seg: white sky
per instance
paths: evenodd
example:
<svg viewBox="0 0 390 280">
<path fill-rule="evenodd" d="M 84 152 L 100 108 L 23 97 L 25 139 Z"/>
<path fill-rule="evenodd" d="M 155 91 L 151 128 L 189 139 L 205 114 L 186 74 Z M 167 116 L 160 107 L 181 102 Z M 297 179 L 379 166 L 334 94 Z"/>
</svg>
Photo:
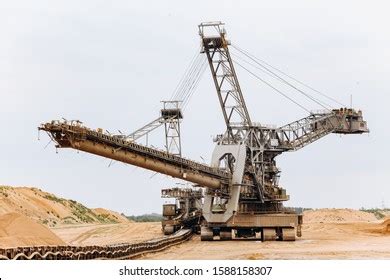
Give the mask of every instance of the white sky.
<svg viewBox="0 0 390 280">
<path fill-rule="evenodd" d="M 199 44 L 197 25 L 203 21 L 221 20 L 226 23 L 227 35 L 233 43 L 349 105 L 349 95 L 353 94 L 354 107 L 362 109 L 371 131 L 370 135 L 352 136 L 329 135 L 297 152 L 283 154 L 276 159 L 282 171 L 281 183 L 291 196 L 290 205 L 308 207 L 380 207 L 383 203 L 390 208 L 388 133 L 390 57 L 389 8 L 384 1 L 103 1 L 4 1 L 0 2 L 0 123 L 1 127 L 0 150 L 0 184 L 19 186 L 36 186 L 60 196 L 74 199 L 90 207 L 103 207 L 130 214 L 161 212 L 160 188 L 174 186 L 177 181 L 148 171 L 118 163 L 108 168 L 109 160 L 72 150 L 61 150 L 56 155 L 53 143 L 44 150 L 49 138 L 41 134 L 41 141 L 37 140 L 37 127 L 40 123 L 60 118 L 79 119 L 92 128 L 101 127 L 113 132 L 118 130 L 130 132 L 157 117 L 161 100 L 169 98 Z M 200 155 L 208 162 L 213 149 L 212 136 L 223 132 L 224 124 L 209 70 L 207 68 L 199 87 L 186 111 L 182 129 L 183 152 L 186 157 L 200 161 Z M 246 73 L 236 68 L 252 119 L 264 123 L 284 124 L 306 116 L 304 111 L 268 88 L 255 81 Z M 154 146 L 163 147 L 163 135 L 161 130 L 151 138 Z M 321 109 L 313 103 L 310 109 Z"/>
</svg>

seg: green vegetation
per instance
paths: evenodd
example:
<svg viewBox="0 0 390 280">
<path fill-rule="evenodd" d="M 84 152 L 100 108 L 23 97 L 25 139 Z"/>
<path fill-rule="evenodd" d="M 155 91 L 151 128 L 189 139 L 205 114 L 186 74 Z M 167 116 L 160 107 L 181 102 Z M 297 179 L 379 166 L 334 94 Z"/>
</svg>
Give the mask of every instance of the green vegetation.
<svg viewBox="0 0 390 280">
<path fill-rule="evenodd" d="M 382 208 L 374 208 L 366 209 L 363 207 L 358 210 L 370 213 L 373 213 L 377 219 L 383 219 L 386 215 L 385 216 L 384 212 L 390 212 L 390 208 L 386 208 L 380 209 Z"/>
<path fill-rule="evenodd" d="M 57 196 L 50 194 L 48 194 L 44 196 L 44 198 L 55 202 L 60 203 L 64 205 L 65 205 L 66 200 L 61 198 L 55 197 Z"/>
<path fill-rule="evenodd" d="M 0 194 L 1 194 L 6 197 L 8 197 L 8 193 L 7 192 L 10 188 L 11 187 L 4 186 L 0 186 Z"/>
<path fill-rule="evenodd" d="M 126 216 L 127 219 L 137 222 L 158 222 L 162 221 L 162 215 L 154 213 L 150 214 L 145 214 L 137 216 L 131 215 L 133 216 Z"/>
<path fill-rule="evenodd" d="M 285 207 L 289 210 L 292 210 L 296 212 L 297 214 L 301 214 L 305 211 L 309 210 L 313 210 L 312 208 L 296 207 Z"/>
<path fill-rule="evenodd" d="M 89 209 L 83 205 L 75 201 L 71 200 L 69 201 L 69 205 L 72 209 L 72 214 L 78 218 L 81 221 L 85 223 L 91 223 L 95 221 L 94 217 L 97 218 L 97 216 Z"/>
<path fill-rule="evenodd" d="M 69 207 L 71 210 L 71 212 L 74 217 L 68 216 L 62 219 L 65 221 L 63 222 L 68 224 L 80 222 L 85 223 L 92 223 L 96 222 L 105 223 L 117 223 L 118 221 L 113 217 L 107 214 L 103 214 L 99 215 L 95 213 L 90 209 L 86 207 L 80 203 L 74 200 L 68 200 L 61 198 L 59 198 L 54 195 L 50 194 L 45 194 L 44 198 L 55 202 L 60 203 L 66 207 Z M 60 217 L 57 215 L 58 219 Z"/>
<path fill-rule="evenodd" d="M 100 214 L 96 216 L 98 217 L 97 218 L 100 222 L 105 223 L 118 223 L 118 222 L 117 218 L 111 215 L 107 214 Z"/>
<path fill-rule="evenodd" d="M 85 223 L 92 223 L 98 221 L 102 223 L 117 223 L 118 221 L 114 218 L 107 214 L 99 214 L 99 215 L 95 213 L 90 209 L 81 204 L 76 201 L 72 200 L 68 201 L 70 207 L 72 208 L 72 214 L 78 218 L 78 220 L 79 220 Z"/>
<path fill-rule="evenodd" d="M 67 216 L 63 218 L 63 223 L 66 224 L 72 224 L 77 223 L 77 221 L 74 217 L 70 216 Z"/>
<path fill-rule="evenodd" d="M 63 206 L 70 212 L 69 216 L 65 217 L 61 217 L 56 211 L 51 211 L 47 209 L 44 210 L 48 216 L 47 220 L 42 217 L 38 216 L 40 223 L 50 226 L 54 226 L 59 223 L 69 224 L 86 223 L 100 223 L 104 224 L 113 223 L 118 223 L 119 219 L 113 215 L 109 213 L 99 214 L 92 210 L 86 207 L 80 203 L 74 200 L 70 200 L 58 197 L 50 193 L 44 192 L 40 189 L 36 188 L 24 188 L 31 190 L 35 195 L 52 202 L 61 204 Z M 15 194 L 21 196 L 21 194 L 15 191 L 13 187 L 8 186 L 0 185 L 0 198 L 7 197 L 11 196 Z M 20 205 L 16 205 L 16 207 L 20 207 L 19 211 L 25 210 L 24 204 Z M 31 201 L 28 197 L 27 201 Z M 23 192 L 22 196 L 24 196 Z M 56 218 L 58 219 L 56 222 Z"/>
</svg>

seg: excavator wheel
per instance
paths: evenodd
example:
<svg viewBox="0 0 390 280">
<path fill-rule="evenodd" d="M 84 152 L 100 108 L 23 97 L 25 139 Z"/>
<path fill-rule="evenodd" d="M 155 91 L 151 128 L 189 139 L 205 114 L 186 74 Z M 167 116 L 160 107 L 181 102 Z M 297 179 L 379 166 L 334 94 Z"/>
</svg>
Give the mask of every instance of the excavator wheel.
<svg viewBox="0 0 390 280">
<path fill-rule="evenodd" d="M 228 230 L 221 230 L 220 233 L 220 240 L 224 241 L 228 240 L 232 240 L 232 230 L 230 229 Z"/>
<path fill-rule="evenodd" d="M 282 231 L 282 240 L 285 241 L 295 241 L 295 232 L 294 228 L 283 228 Z"/>
<path fill-rule="evenodd" d="M 164 235 L 168 235 L 173 234 L 175 230 L 174 227 L 175 226 L 167 225 L 165 227 L 164 225 L 163 233 L 164 231 Z"/>
<path fill-rule="evenodd" d="M 201 229 L 201 241 L 212 241 L 213 239 L 213 230 L 210 228 L 202 226 Z"/>
<path fill-rule="evenodd" d="M 275 241 L 277 237 L 275 228 L 264 228 L 262 232 L 262 241 Z"/>
</svg>

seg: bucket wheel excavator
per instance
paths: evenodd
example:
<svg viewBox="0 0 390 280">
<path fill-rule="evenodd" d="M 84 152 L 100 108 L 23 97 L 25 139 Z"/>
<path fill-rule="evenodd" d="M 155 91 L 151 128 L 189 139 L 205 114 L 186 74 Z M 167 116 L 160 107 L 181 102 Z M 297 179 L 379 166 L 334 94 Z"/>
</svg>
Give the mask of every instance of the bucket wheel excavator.
<svg viewBox="0 0 390 280">
<path fill-rule="evenodd" d="M 223 22 L 212 22 L 199 24 L 199 32 L 201 39 L 201 53 L 207 57 L 226 127 L 225 133 L 217 135 L 210 165 L 200 163 L 181 157 L 180 122 L 183 116 L 179 104 L 174 102 L 165 102 L 159 118 L 130 135 L 111 135 L 100 129 L 95 130 L 87 128 L 77 121 L 54 121 L 42 124 L 39 129 L 47 132 L 58 148 L 72 148 L 144 168 L 193 183 L 197 190 L 174 188 L 162 190 L 162 197 L 176 197 L 177 203 L 163 205 L 163 229 L 165 234 L 170 234 L 183 227 L 200 228 L 201 240 L 229 240 L 235 238 L 256 238 L 266 241 L 277 240 L 292 241 L 301 235 L 302 216 L 283 206 L 283 202 L 289 200 L 286 190 L 279 185 L 280 170 L 276 165 L 276 157 L 285 152 L 298 150 L 331 133 L 342 134 L 361 134 L 369 131 L 360 110 L 345 107 L 312 113 L 301 119 L 280 127 L 269 127 L 252 121 L 242 93 L 229 50 L 230 43 L 226 38 Z M 167 152 L 136 143 L 137 138 L 164 124 L 165 125 Z M 174 145 L 176 152 L 171 152 Z"/>
</svg>

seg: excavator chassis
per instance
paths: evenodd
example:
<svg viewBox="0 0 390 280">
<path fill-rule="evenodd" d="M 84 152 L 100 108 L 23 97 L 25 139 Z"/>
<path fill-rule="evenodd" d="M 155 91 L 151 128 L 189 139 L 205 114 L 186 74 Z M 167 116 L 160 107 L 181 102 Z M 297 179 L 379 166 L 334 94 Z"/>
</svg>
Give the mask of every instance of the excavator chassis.
<svg viewBox="0 0 390 280">
<path fill-rule="evenodd" d="M 220 240 L 245 239 L 259 239 L 263 241 L 295 241 L 296 236 L 301 237 L 301 227 L 303 220 L 302 215 L 286 213 L 278 213 L 276 214 L 238 214 L 233 216 L 227 223 L 221 224 L 214 224 L 208 223 L 201 226 L 201 240 L 204 241 Z"/>
</svg>

